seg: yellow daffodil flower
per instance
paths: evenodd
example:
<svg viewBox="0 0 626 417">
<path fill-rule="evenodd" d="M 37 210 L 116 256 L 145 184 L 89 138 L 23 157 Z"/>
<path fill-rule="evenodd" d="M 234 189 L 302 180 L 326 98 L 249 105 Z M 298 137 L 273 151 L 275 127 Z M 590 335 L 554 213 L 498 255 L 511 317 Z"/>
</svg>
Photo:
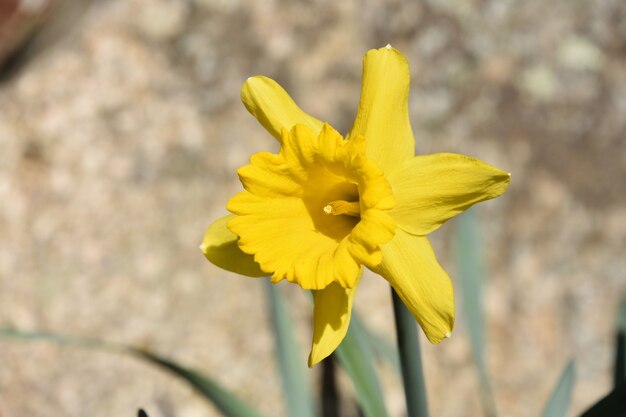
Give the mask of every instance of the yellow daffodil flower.
<svg viewBox="0 0 626 417">
<path fill-rule="evenodd" d="M 410 76 L 408 62 L 399 51 L 388 46 L 367 52 L 364 59 L 361 98 L 354 125 L 345 139 L 330 126 L 303 112 L 275 81 L 261 76 L 249 78 L 242 88 L 241 97 L 246 108 L 280 143 L 279 153 L 261 152 L 252 156 L 249 164 L 237 170 L 244 190 L 228 201 L 227 208 L 232 214 L 217 220 L 207 230 L 201 249 L 210 261 L 221 268 L 249 276 L 270 276 L 274 284 L 284 279 L 314 292 L 313 337 L 309 366 L 313 366 L 334 351 L 344 337 L 349 325 L 353 300 L 364 266 L 384 277 L 393 287 L 415 318 L 430 341 L 436 344 L 449 335 L 454 325 L 454 301 L 451 281 L 436 259 L 426 235 L 473 204 L 499 196 L 508 186 L 510 175 L 481 161 L 466 156 L 453 154 L 414 155 L 414 140 L 409 120 L 408 101 Z"/>
</svg>

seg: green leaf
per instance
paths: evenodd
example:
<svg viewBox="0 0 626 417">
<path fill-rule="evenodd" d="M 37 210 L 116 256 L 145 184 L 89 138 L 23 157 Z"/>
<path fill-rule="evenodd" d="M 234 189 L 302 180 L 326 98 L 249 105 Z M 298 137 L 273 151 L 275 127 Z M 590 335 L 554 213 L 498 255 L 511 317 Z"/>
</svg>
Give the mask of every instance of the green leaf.
<svg viewBox="0 0 626 417">
<path fill-rule="evenodd" d="M 426 390 L 423 372 L 423 367 L 421 359 L 421 352 L 417 330 L 417 325 L 413 316 L 398 296 L 395 290 L 391 289 L 396 328 L 397 337 L 404 387 L 408 417 L 428 417 L 428 407 Z"/>
<path fill-rule="evenodd" d="M 351 323 L 345 338 L 335 352 L 340 364 L 352 381 L 355 389 L 357 402 L 363 411 L 366 417 L 387 417 L 387 412 L 385 407 L 383 395 L 376 371 L 374 367 L 375 361 L 374 353 L 372 347 L 368 341 L 368 337 L 359 324 L 355 325 L 352 319 Z"/>
<path fill-rule="evenodd" d="M 125 347 L 128 353 L 145 360 L 151 364 L 156 365 L 182 379 L 198 391 L 203 397 L 211 402 L 224 415 L 228 417 L 262 417 L 257 411 L 237 397 L 236 395 L 222 387 L 206 375 L 188 368 L 183 367 L 172 361 L 154 354 L 148 351 L 131 347 Z"/>
<path fill-rule="evenodd" d="M 467 211 L 458 217 L 456 250 L 458 281 L 461 293 L 463 317 L 467 326 L 468 335 L 478 373 L 481 401 L 485 415 L 489 417 L 495 417 L 497 413 L 489 376 L 485 359 L 485 326 L 483 293 L 485 284 L 485 276 L 479 231 L 479 224 L 473 209 Z"/>
<path fill-rule="evenodd" d="M 311 392 L 305 371 L 305 360 L 299 354 L 290 317 L 278 287 L 266 280 L 267 291 L 272 324 L 274 329 L 277 357 L 280 373 L 287 402 L 287 409 L 289 417 L 311 417 L 315 416 L 313 401 L 310 395 Z"/>
<path fill-rule="evenodd" d="M 58 345 L 105 351 L 112 353 L 119 353 L 125 349 L 122 346 L 94 339 L 61 335 L 56 333 L 44 331 L 24 331 L 8 327 L 0 327 L 0 338 L 27 341 L 46 341 L 54 343 Z"/>
<path fill-rule="evenodd" d="M 136 348 L 131 346 L 118 345 L 94 339 L 65 336 L 49 332 L 37 331 L 32 332 L 22 331 L 16 329 L 0 327 L 0 337 L 7 339 L 28 340 L 33 341 L 37 340 L 51 342 L 62 345 L 129 355 L 141 359 L 168 371 L 193 387 L 207 400 L 215 406 L 225 417 L 263 417 L 259 413 L 236 396 L 202 373 L 184 367 L 170 360 L 143 349 Z"/>
<path fill-rule="evenodd" d="M 485 323 L 483 307 L 483 294 L 485 279 L 484 267 L 482 262 L 481 243 L 479 235 L 479 226 L 473 210 L 469 210 L 458 217 L 456 254 L 457 260 L 457 273 L 462 296 L 462 306 L 465 321 L 467 325 L 469 338 L 478 366 L 484 369 L 485 359 Z"/>
<path fill-rule="evenodd" d="M 351 326 L 354 326 L 358 332 L 363 333 L 367 339 L 375 354 L 386 360 L 399 375 L 401 373 L 400 358 L 397 350 L 395 346 L 375 333 L 365 325 L 359 314 L 353 311 L 351 321 Z"/>
<path fill-rule="evenodd" d="M 574 362 L 570 360 L 562 373 L 556 386 L 546 406 L 542 415 L 544 417 L 566 417 L 570 405 L 572 393 L 575 382 L 575 369 Z"/>
</svg>

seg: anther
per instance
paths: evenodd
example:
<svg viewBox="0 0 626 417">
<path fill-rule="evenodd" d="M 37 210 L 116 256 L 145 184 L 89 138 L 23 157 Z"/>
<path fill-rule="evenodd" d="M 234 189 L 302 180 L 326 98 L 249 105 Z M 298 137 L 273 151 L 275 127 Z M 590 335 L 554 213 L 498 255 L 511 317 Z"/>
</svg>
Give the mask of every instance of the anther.
<svg viewBox="0 0 626 417">
<path fill-rule="evenodd" d="M 326 205 L 323 209 L 324 213 L 328 215 L 346 215 L 356 217 L 360 217 L 360 206 L 359 202 L 347 202 L 342 200 L 338 200 L 330 203 Z"/>
</svg>

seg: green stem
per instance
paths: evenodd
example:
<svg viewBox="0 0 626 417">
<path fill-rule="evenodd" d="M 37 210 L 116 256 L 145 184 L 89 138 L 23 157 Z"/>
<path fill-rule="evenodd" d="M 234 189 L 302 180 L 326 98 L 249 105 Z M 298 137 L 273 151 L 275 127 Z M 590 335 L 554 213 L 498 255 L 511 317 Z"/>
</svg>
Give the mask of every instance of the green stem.
<svg viewBox="0 0 626 417">
<path fill-rule="evenodd" d="M 336 362 L 335 355 L 333 354 L 322 361 L 321 396 L 321 400 L 322 416 L 327 417 L 340 417 L 340 398 L 336 378 Z"/>
<path fill-rule="evenodd" d="M 392 294 L 393 304 L 396 326 L 397 338 L 404 385 L 408 417 L 428 417 L 428 409 L 425 384 L 421 359 L 421 355 L 415 319 L 407 309 L 393 289 L 391 289 Z"/>
</svg>

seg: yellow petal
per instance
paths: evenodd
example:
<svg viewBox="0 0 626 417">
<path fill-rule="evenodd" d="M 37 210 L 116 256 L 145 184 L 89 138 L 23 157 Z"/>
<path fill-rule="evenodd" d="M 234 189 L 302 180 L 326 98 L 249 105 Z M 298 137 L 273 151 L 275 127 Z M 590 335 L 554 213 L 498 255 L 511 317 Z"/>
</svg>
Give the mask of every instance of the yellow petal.
<svg viewBox="0 0 626 417">
<path fill-rule="evenodd" d="M 262 76 L 255 76 L 248 79 L 244 84 L 241 91 L 241 100 L 246 108 L 266 129 L 271 134 L 278 140 L 281 141 L 281 130 L 285 129 L 289 132 L 295 124 L 302 124 L 307 126 L 313 130 L 316 135 L 322 130 L 323 123 L 315 118 L 307 114 L 301 110 L 282 87 L 272 79 Z"/>
<path fill-rule="evenodd" d="M 353 289 L 346 289 L 335 282 L 327 286 L 325 289 L 313 291 L 314 303 L 314 323 L 312 347 L 308 362 L 310 368 L 331 354 L 339 345 L 345 336 L 349 326 L 354 295 L 360 279 L 360 275 Z"/>
<path fill-rule="evenodd" d="M 359 134 L 365 136 L 367 143 L 367 156 L 378 164 L 385 173 L 391 172 L 398 164 L 414 155 L 414 140 L 409 119 L 408 104 L 410 77 L 409 65 L 404 56 L 397 50 L 389 46 L 380 49 L 368 51 L 364 58 L 363 65 L 363 75 L 360 101 L 355 121 L 348 138 L 352 138 Z"/>
<path fill-rule="evenodd" d="M 450 335 L 454 325 L 454 297 L 452 284 L 447 274 L 439 264 L 427 238 L 411 235 L 401 230 L 397 230 L 394 239 L 381 247 L 383 255 L 383 261 L 374 271 L 384 277 L 393 287 L 403 302 L 412 313 L 431 343 L 438 343 Z"/>
<path fill-rule="evenodd" d="M 401 165 L 388 177 L 396 200 L 396 206 L 390 211 L 398 226 L 404 230 L 417 235 L 425 235 L 436 229 L 443 223 L 476 203 L 494 198 L 504 193 L 510 181 L 511 175 L 479 160 L 462 155 L 450 154 L 432 154 L 434 155 L 415 156 Z"/>
<path fill-rule="evenodd" d="M 238 215 L 228 222 L 228 227 L 240 236 L 239 244 L 244 253 L 254 254 L 254 260 L 261 265 L 263 270 L 272 271 L 272 282 L 276 283 L 283 279 L 296 283 L 306 289 L 322 289 L 335 280 L 351 287 L 358 274 L 359 264 L 347 251 L 346 244 L 340 244 L 332 237 L 318 232 L 308 213 L 306 205 L 299 198 L 262 198 L 248 192 L 242 192 L 230 199 L 226 208 Z M 335 223 L 340 228 L 344 226 L 340 223 Z"/>
<path fill-rule="evenodd" d="M 268 274 L 262 271 L 251 255 L 246 254 L 237 246 L 238 236 L 230 231 L 225 224 L 235 216 L 229 214 L 219 219 L 210 225 L 206 232 L 200 248 L 208 260 L 220 268 L 233 272 L 252 277 L 258 277 L 267 276 Z"/>
<path fill-rule="evenodd" d="M 267 152 L 261 152 L 252 155 L 250 159 L 251 163 L 240 168 L 237 172 L 244 188 L 249 192 L 267 197 L 283 197 L 296 195 L 301 192 L 301 186 L 292 178 L 296 176 L 290 174 L 289 169 L 277 155 Z"/>
</svg>

